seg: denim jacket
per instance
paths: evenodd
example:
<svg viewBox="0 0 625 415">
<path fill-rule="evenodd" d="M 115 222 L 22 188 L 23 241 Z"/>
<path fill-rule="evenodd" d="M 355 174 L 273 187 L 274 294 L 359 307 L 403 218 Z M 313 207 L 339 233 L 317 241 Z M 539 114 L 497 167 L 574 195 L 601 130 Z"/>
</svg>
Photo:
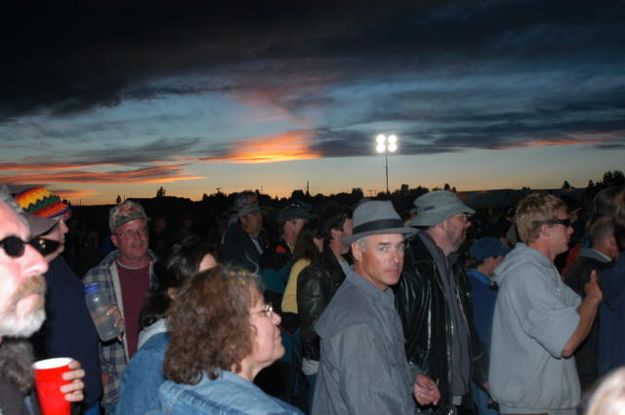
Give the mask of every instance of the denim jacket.
<svg viewBox="0 0 625 415">
<path fill-rule="evenodd" d="M 142 415 L 151 410 L 158 410 L 160 407 L 158 398 L 159 388 L 165 380 L 163 370 L 164 356 L 169 344 L 169 333 L 158 333 L 150 338 L 138 351 L 130 361 L 123 374 L 120 390 L 120 397 L 117 407 L 117 413 L 125 415 Z"/>
<path fill-rule="evenodd" d="M 197 385 L 179 384 L 167 380 L 161 387 L 159 393 L 163 415 L 195 415 L 199 414 L 240 415 L 304 415 L 301 411 L 288 404 L 266 394 L 254 384 L 230 371 L 221 371 L 217 379 L 211 381 L 205 374 Z"/>
</svg>

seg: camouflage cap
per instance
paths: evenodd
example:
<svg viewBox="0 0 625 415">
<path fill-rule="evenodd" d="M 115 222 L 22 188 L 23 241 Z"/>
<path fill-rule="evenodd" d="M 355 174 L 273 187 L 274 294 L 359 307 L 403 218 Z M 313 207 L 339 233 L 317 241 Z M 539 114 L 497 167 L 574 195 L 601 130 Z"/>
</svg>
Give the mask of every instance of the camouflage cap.
<svg viewBox="0 0 625 415">
<path fill-rule="evenodd" d="M 122 225 L 133 220 L 140 219 L 149 220 L 142 206 L 138 203 L 131 200 L 125 200 L 125 201 L 111 208 L 109 212 L 109 226 L 112 233 L 114 233 L 117 228 Z"/>
</svg>

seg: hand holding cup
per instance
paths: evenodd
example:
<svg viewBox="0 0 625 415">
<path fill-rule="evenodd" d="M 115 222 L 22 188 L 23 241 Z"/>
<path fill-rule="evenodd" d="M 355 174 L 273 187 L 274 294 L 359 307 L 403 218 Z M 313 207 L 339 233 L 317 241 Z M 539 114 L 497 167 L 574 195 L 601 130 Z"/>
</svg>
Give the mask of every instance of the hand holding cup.
<svg viewBox="0 0 625 415">
<path fill-rule="evenodd" d="M 33 364 L 34 382 L 41 411 L 43 415 L 70 415 L 71 411 L 71 402 L 81 401 L 84 396 L 83 392 L 84 384 L 82 380 L 85 374 L 79 362 L 67 357 L 61 357 L 37 361 Z"/>
</svg>

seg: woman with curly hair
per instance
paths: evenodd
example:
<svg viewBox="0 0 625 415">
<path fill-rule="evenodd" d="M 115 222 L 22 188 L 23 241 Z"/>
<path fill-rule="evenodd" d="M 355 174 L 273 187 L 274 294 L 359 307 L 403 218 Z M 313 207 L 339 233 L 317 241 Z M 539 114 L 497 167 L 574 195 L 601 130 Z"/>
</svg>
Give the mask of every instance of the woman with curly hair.
<svg viewBox="0 0 625 415">
<path fill-rule="evenodd" d="M 226 413 L 249 414 L 302 414 L 299 410 L 265 393 L 252 382 L 260 370 L 270 365 L 282 356 L 285 351 L 281 341 L 279 326 L 281 318 L 263 298 L 260 280 L 256 275 L 244 270 L 219 267 L 210 271 L 199 274 L 185 285 L 170 310 L 168 327 L 171 338 L 170 346 L 166 353 L 164 367 L 165 375 L 170 381 L 164 383 L 160 390 L 161 410 L 166 414 L 221 414 Z"/>
</svg>

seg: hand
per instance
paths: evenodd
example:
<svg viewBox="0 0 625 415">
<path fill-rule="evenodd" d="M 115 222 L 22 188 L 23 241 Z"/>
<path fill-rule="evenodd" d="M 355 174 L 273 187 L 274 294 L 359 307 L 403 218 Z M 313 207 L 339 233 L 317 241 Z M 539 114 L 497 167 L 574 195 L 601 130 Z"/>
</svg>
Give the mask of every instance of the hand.
<svg viewBox="0 0 625 415">
<path fill-rule="evenodd" d="M 482 387 L 488 396 L 487 407 L 491 409 L 494 409 L 498 410 L 498 404 L 492 396 L 491 394 L 489 382 L 483 382 Z"/>
<path fill-rule="evenodd" d="M 115 327 L 123 329 L 124 325 L 124 320 L 120 311 L 118 307 L 114 305 L 112 305 L 107 309 L 106 314 L 108 316 L 113 316 L 114 320 L 114 323 Z"/>
<path fill-rule="evenodd" d="M 590 297 L 595 299 L 599 302 L 601 302 L 603 298 L 603 295 L 600 287 L 598 283 L 598 278 L 596 270 L 592 270 L 591 273 L 589 282 L 584 287 L 586 297 Z"/>
<path fill-rule="evenodd" d="M 85 371 L 81 368 L 80 361 L 72 360 L 69 365 L 70 371 L 65 372 L 62 376 L 65 381 L 72 381 L 61 386 L 60 390 L 65 394 L 65 400 L 72 402 L 78 402 L 84 400 L 84 384 L 83 379 L 85 375 Z"/>
<path fill-rule="evenodd" d="M 125 324 L 125 323 L 121 313 L 118 307 L 114 305 L 111 305 L 109 309 L 106 311 L 106 315 L 109 316 L 113 316 L 114 318 L 114 326 L 119 329 L 122 334 L 124 330 Z M 120 335 L 116 337 L 119 342 L 123 341 L 123 337 L 121 333 Z"/>
<path fill-rule="evenodd" d="M 420 405 L 437 405 L 440 398 L 440 392 L 436 383 L 432 379 L 422 373 L 417 374 L 414 386 L 414 391 L 413 393 L 415 398 Z"/>
</svg>

